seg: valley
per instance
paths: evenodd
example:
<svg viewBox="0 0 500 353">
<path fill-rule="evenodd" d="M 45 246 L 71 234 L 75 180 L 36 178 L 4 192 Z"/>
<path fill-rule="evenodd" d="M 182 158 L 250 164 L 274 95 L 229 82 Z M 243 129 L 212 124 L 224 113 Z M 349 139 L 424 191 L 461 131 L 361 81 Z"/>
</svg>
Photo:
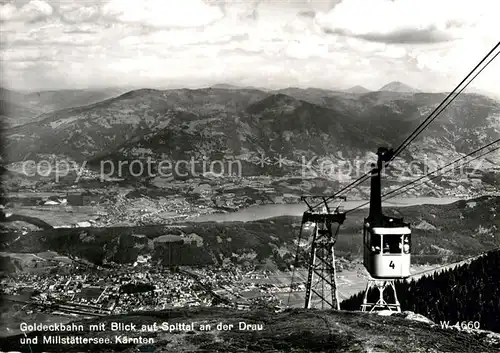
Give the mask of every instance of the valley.
<svg viewBox="0 0 500 353">
<path fill-rule="evenodd" d="M 292 279 L 291 266 L 294 262 L 301 219 L 295 215 L 274 217 L 267 209 L 264 213 L 273 218 L 219 222 L 174 222 L 170 224 L 142 226 L 54 228 L 42 230 L 4 233 L 5 242 L 0 250 L 6 271 L 14 276 L 25 276 L 24 280 L 18 280 L 17 289 L 9 294 L 19 294 L 34 285 L 30 276 L 45 276 L 43 281 L 48 287 L 54 280 L 52 273 L 62 274 L 58 286 L 67 280 L 81 282 L 85 274 L 94 273 L 102 279 L 83 283 L 83 288 L 99 283 L 100 292 L 113 285 L 108 279 L 126 276 L 121 285 L 138 282 L 153 284 L 164 291 L 171 286 L 169 279 L 162 285 L 160 280 L 143 273 L 167 278 L 172 275 L 184 278 L 189 272 L 200 278 L 211 278 L 210 293 L 217 293 L 233 305 L 252 306 L 252 300 L 259 298 L 274 301 L 276 305 L 302 306 L 304 298 L 305 267 L 309 250 L 307 241 L 300 247 L 298 267 L 293 282 L 297 286 L 289 296 Z M 435 204 L 387 207 L 388 214 L 403 214 L 413 227 L 412 274 L 420 276 L 444 269 L 444 265 L 470 258 L 500 247 L 498 215 L 500 211 L 500 197 L 482 197 L 474 200 Z M 366 211 L 362 209 L 352 213 L 343 226 L 336 247 L 340 299 L 346 299 L 364 289 L 368 277 L 361 263 L 362 245 L 361 224 Z M 172 298 L 154 303 L 143 302 L 142 307 L 156 308 L 160 305 L 173 305 Z M 175 275 L 176 268 L 186 271 Z M 116 310 L 129 310 L 116 305 Z M 310 239 L 306 229 L 304 240 Z M 199 288 L 200 293 L 207 293 L 205 289 Z M 243 281 L 243 287 L 236 284 Z M 419 202 L 429 202 L 428 198 Z"/>
</svg>

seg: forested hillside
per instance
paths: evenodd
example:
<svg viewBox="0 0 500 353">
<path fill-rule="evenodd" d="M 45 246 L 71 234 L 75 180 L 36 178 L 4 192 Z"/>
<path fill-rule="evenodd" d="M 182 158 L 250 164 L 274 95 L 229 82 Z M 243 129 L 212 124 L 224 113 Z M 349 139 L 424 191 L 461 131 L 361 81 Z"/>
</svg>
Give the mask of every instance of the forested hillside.
<svg viewBox="0 0 500 353">
<path fill-rule="evenodd" d="M 452 325 L 459 321 L 479 321 L 481 329 L 500 332 L 500 249 L 490 252 L 466 265 L 459 266 L 451 270 L 446 270 L 433 275 L 425 276 L 416 281 L 406 282 L 397 282 L 396 287 L 402 310 L 409 310 L 426 316 L 437 323 L 441 321 L 449 321 Z M 361 292 L 341 303 L 341 308 L 345 310 L 359 310 L 365 292 Z M 369 302 L 375 302 L 378 297 L 378 289 L 369 292 Z M 386 291 L 384 295 L 386 300 L 393 300 L 391 291 Z"/>
</svg>

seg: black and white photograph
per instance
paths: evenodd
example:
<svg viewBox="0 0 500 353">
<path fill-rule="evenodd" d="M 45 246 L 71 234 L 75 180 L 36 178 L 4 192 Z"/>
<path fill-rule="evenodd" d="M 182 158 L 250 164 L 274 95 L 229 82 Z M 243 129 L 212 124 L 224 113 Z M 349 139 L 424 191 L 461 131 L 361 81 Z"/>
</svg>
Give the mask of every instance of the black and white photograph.
<svg viewBox="0 0 500 353">
<path fill-rule="evenodd" d="M 0 0 L 0 352 L 217 353 L 255 352 L 396 353 L 476 353 L 500 351 L 500 1 L 491 0 Z"/>
</svg>

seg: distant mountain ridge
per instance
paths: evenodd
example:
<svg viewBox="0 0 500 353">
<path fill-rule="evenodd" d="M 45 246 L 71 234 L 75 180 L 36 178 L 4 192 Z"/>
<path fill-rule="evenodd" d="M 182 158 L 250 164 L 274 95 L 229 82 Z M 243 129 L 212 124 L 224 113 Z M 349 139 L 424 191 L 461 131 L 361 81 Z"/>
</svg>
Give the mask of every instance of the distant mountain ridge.
<svg viewBox="0 0 500 353">
<path fill-rule="evenodd" d="M 88 90 L 80 89 L 64 90 L 44 91 L 28 93 L 21 93 L 0 87 L 0 101 L 3 118 L 6 120 L 8 127 L 18 126 L 36 121 L 38 116 L 58 110 L 93 104 L 121 94 L 125 90 L 112 88 L 96 90 Z"/>
<path fill-rule="evenodd" d="M 292 88 L 270 92 L 253 89 L 228 89 L 207 88 L 168 90 L 140 89 L 88 105 L 64 109 L 42 114 L 33 122 L 7 130 L 6 161 L 20 161 L 28 155 L 55 154 L 82 161 L 112 155 L 117 159 L 142 157 L 187 159 L 200 155 L 237 158 L 249 163 L 263 153 L 269 156 L 282 156 L 295 163 L 295 168 L 299 167 L 301 158 L 329 159 L 340 163 L 341 159 L 372 154 L 381 145 L 395 146 L 421 122 L 445 98 L 445 94 L 378 91 L 359 94 L 310 88 L 306 89 Z M 455 158 L 500 136 L 500 103 L 487 97 L 475 94 L 461 94 L 402 156 L 407 159 L 425 159 L 425 155 L 437 158 Z"/>
<path fill-rule="evenodd" d="M 381 91 L 385 91 L 403 93 L 417 93 L 421 92 L 420 90 L 416 89 L 405 84 L 401 82 L 395 81 L 394 81 L 385 85 L 378 90 Z"/>
<path fill-rule="evenodd" d="M 220 83 L 222 84 L 216 84 L 209 87 L 207 88 L 218 89 L 236 90 L 241 89 L 256 89 L 258 90 L 267 92 L 271 90 L 260 87 L 246 86 L 242 86 L 230 84 Z"/>
<path fill-rule="evenodd" d="M 363 94 L 366 93 L 371 92 L 370 90 L 362 86 L 358 85 L 357 85 L 345 90 L 346 92 L 355 93 Z"/>
</svg>

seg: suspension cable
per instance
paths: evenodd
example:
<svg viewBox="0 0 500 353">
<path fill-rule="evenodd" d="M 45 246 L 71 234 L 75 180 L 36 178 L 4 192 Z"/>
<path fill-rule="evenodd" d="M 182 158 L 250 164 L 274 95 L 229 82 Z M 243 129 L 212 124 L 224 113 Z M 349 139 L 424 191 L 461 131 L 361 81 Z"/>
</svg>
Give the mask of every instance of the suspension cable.
<svg viewBox="0 0 500 353">
<path fill-rule="evenodd" d="M 500 46 L 500 42 L 498 42 L 488 53 L 448 95 L 431 113 L 400 145 L 395 151 L 389 162 L 394 160 L 403 150 L 407 148 L 409 144 L 415 140 L 427 127 L 431 123 L 460 95 L 463 91 L 500 53 L 499 51 L 490 59 L 488 59 L 493 52 Z M 369 178 L 373 170 L 371 170 L 349 184 L 333 195 L 326 198 L 324 202 L 327 202 L 342 193 L 348 191 Z M 486 64 L 477 72 L 474 72 L 487 60 L 488 60 Z M 460 90 L 459 88 L 472 76 L 472 78 Z M 312 207 L 315 209 L 323 203 L 323 201 Z"/>
<path fill-rule="evenodd" d="M 342 193 L 351 189 L 359 184 L 360 184 L 367 180 L 370 176 L 372 171 L 369 171 L 354 181 L 349 184 L 333 195 L 327 197 L 324 201 L 319 203 L 312 207 L 312 209 L 316 209 L 319 206 L 333 199 Z"/>
<path fill-rule="evenodd" d="M 392 155 L 391 161 L 395 159 L 412 141 L 416 139 L 425 128 L 433 121 L 437 118 L 442 111 L 458 97 L 461 93 L 483 70 L 498 56 L 500 52 L 497 53 L 473 76 L 471 80 L 462 87 L 454 97 L 452 97 L 457 91 L 474 73 L 490 56 L 499 46 L 500 48 L 500 42 L 498 42 L 488 53 L 469 73 L 453 90 L 431 113 L 417 128 L 414 132 L 409 135 L 399 146 L 395 151 L 393 157 Z M 451 100 L 446 103 L 446 101 L 451 98 Z M 438 109 L 443 108 L 440 110 Z"/>
<path fill-rule="evenodd" d="M 399 191 L 402 191 L 396 195 L 390 197 L 389 199 L 414 188 L 438 177 L 439 174 L 422 183 L 416 185 L 410 189 L 406 190 L 403 190 L 419 181 L 436 173 L 444 169 L 485 149 L 499 142 L 500 142 L 500 138 L 480 148 L 473 151 L 466 155 L 461 157 L 456 160 L 425 175 L 402 186 L 381 196 L 384 198 Z M 496 148 L 489 150 L 484 153 L 479 155 L 468 161 L 463 163 L 462 166 L 470 163 L 490 153 L 500 149 L 500 147 L 496 147 Z M 346 214 L 352 212 L 369 204 L 371 202 L 367 202 L 347 211 Z"/>
<path fill-rule="evenodd" d="M 287 302 L 287 307 L 290 307 L 290 301 L 293 290 L 293 286 L 295 274 L 295 272 L 299 263 L 300 244 L 301 242 L 304 225 L 302 222 L 299 234 L 297 246 L 296 250 L 295 259 L 293 266 L 289 291 Z"/>
<path fill-rule="evenodd" d="M 438 174 L 433 176 L 427 180 L 417 185 L 413 186 L 407 190 L 404 190 L 386 199 L 390 199 L 395 197 L 403 193 L 416 188 L 417 187 L 435 179 L 439 177 L 440 175 Z M 468 161 L 463 163 L 462 166 L 464 166 L 486 155 L 495 151 L 500 150 L 500 147 L 496 147 L 477 156 Z M 385 197 L 399 191 L 400 188 L 393 190 L 384 195 L 383 197 Z M 459 160 L 452 162 L 452 164 L 458 161 Z M 500 139 L 496 141 L 496 142 L 500 141 Z M 450 171 L 455 169 L 457 168 L 455 168 L 450 170 Z M 419 178 L 419 180 L 421 179 L 423 178 Z M 437 172 L 438 170 L 434 171 Z"/>
</svg>

